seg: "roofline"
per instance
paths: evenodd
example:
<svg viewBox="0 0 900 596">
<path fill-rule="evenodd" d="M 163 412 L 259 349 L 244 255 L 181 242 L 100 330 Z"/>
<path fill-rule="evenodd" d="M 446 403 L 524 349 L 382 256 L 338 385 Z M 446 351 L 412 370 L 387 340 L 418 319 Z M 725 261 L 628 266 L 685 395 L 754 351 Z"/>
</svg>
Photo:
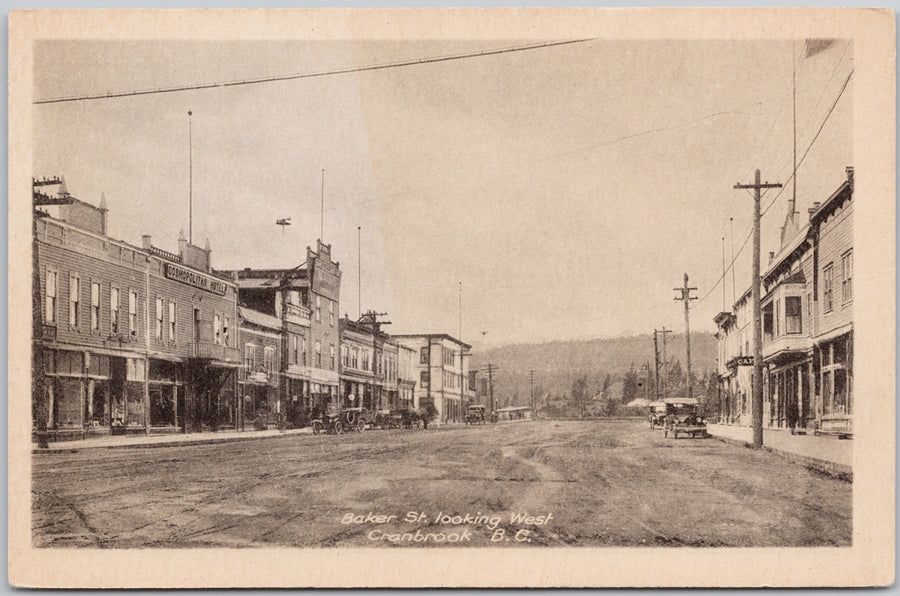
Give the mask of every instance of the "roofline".
<svg viewBox="0 0 900 596">
<path fill-rule="evenodd" d="M 472 348 L 472 346 L 460 340 L 445 333 L 438 333 L 436 334 L 393 334 L 392 337 L 397 338 L 414 338 L 433 339 L 437 338 L 446 339 L 470 349 Z"/>
</svg>

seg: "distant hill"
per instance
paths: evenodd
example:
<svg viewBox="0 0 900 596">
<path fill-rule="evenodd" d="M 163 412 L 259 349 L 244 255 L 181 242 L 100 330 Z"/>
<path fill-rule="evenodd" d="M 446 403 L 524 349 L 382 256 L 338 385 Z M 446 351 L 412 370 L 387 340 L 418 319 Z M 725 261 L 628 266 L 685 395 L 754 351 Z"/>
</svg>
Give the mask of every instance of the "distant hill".
<svg viewBox="0 0 900 596">
<path fill-rule="evenodd" d="M 647 334 L 638 336 L 571 341 L 557 341 L 534 344 L 516 344 L 500 346 L 472 354 L 473 368 L 485 368 L 489 362 L 497 366 L 497 371 L 494 375 L 494 393 L 499 405 L 528 405 L 530 398 L 529 370 L 535 370 L 535 395 L 557 397 L 570 392 L 575 379 L 583 375 L 587 377 L 589 395 L 598 395 L 608 374 L 612 383 L 621 382 L 632 364 L 639 373 L 645 364 L 653 378 L 653 335 Z M 711 333 L 691 333 L 692 366 L 695 378 L 700 379 L 716 367 L 716 339 Z M 666 345 L 670 369 L 679 366 L 686 371 L 686 360 L 684 334 L 668 334 Z M 641 386 L 652 394 L 652 380 L 649 387 Z M 660 335 L 660 353 L 662 348 Z"/>
</svg>

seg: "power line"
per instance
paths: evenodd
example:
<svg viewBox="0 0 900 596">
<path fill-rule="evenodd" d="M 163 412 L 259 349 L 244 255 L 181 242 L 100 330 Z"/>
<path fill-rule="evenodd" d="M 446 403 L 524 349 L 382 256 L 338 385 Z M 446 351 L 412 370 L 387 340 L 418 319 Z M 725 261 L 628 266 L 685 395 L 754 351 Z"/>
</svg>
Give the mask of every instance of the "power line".
<svg viewBox="0 0 900 596">
<path fill-rule="evenodd" d="M 851 70 L 844 82 L 842 87 L 831 105 L 815 135 L 810 142 L 800 160 L 798 159 L 797 168 L 802 164 L 823 129 L 839 100 L 842 96 L 855 70 Z M 752 229 L 734 256 L 729 266 L 717 280 L 706 294 L 698 300 L 697 305 L 698 305 L 708 298 L 715 289 L 723 280 L 728 270 L 733 267 L 736 260 L 746 245 L 752 235 Z M 761 211 L 761 216 L 766 214 L 775 203 L 784 191 L 784 187 L 782 187 L 765 208 Z M 788 184 L 794 176 L 793 172 L 784 185 Z"/>
<path fill-rule="evenodd" d="M 336 75 L 380 70 L 410 66 L 429 64 L 517 52 L 550 47 L 581 43 L 594 40 L 591 38 L 549 42 L 491 50 L 409 60 L 397 62 L 308 73 L 281 75 L 251 79 L 180 86 L 145 90 L 131 91 L 36 100 L 33 104 L 46 104 L 90 100 L 105 99 L 208 89 L 222 88 Z"/>
</svg>

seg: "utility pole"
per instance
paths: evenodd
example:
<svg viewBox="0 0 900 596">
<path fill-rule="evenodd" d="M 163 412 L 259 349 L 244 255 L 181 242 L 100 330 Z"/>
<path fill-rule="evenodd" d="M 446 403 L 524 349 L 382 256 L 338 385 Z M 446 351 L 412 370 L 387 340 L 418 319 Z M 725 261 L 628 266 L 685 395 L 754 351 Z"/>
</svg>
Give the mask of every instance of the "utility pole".
<svg viewBox="0 0 900 596">
<path fill-rule="evenodd" d="M 658 402 L 660 396 L 659 389 L 659 360 L 658 341 L 657 337 L 658 333 L 658 330 L 654 329 L 654 334 L 653 338 L 654 346 L 654 353 L 655 385 L 655 398 Z"/>
<path fill-rule="evenodd" d="M 761 448 L 763 444 L 762 417 L 763 404 L 762 381 L 762 325 L 760 287 L 760 208 L 761 196 L 760 189 L 765 188 L 779 188 L 783 185 L 776 183 L 761 183 L 760 170 L 756 169 L 755 174 L 755 184 L 735 184 L 733 189 L 754 189 L 754 234 L 752 287 L 751 285 L 754 324 L 753 329 L 754 359 L 753 363 L 752 405 L 753 448 Z"/>
<path fill-rule="evenodd" d="M 669 372 L 667 354 L 667 334 L 672 332 L 668 330 L 664 326 L 660 332 L 662 335 L 663 343 L 662 356 L 663 378 L 662 382 L 663 390 L 663 396 L 664 398 L 668 397 L 668 387 L 669 383 L 668 372 Z"/>
<path fill-rule="evenodd" d="M 490 405 L 491 421 L 493 421 L 494 413 L 494 405 L 493 386 L 492 375 L 493 369 L 493 365 L 489 363 L 488 365 L 489 385 L 489 395 Z"/>
<path fill-rule="evenodd" d="M 530 378 L 531 396 L 531 400 L 532 416 L 533 416 L 535 411 L 534 392 L 534 370 L 529 370 Z"/>
<path fill-rule="evenodd" d="M 320 239 L 324 244 L 324 192 L 325 172 L 324 167 L 321 171 L 321 185 L 320 208 Z"/>
<path fill-rule="evenodd" d="M 687 373 L 687 397 L 692 399 L 692 371 L 691 362 L 690 339 L 689 314 L 689 301 L 698 299 L 690 296 L 690 292 L 698 289 L 695 287 L 688 287 L 688 274 L 684 272 L 684 286 L 680 288 L 674 288 L 675 291 L 681 291 L 681 297 L 676 297 L 675 300 L 682 300 L 684 304 L 685 327 L 686 343 Z"/>
</svg>

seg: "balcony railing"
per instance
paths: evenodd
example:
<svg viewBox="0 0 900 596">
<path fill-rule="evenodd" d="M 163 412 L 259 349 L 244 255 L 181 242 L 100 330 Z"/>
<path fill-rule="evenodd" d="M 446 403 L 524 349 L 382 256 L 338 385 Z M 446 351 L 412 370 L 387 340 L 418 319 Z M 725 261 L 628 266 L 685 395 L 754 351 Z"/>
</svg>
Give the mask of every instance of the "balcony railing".
<svg viewBox="0 0 900 596">
<path fill-rule="evenodd" d="M 230 347 L 224 345 L 206 342 L 193 343 L 192 355 L 197 358 L 210 359 L 232 362 L 240 362 L 240 350 L 236 348 Z"/>
</svg>

